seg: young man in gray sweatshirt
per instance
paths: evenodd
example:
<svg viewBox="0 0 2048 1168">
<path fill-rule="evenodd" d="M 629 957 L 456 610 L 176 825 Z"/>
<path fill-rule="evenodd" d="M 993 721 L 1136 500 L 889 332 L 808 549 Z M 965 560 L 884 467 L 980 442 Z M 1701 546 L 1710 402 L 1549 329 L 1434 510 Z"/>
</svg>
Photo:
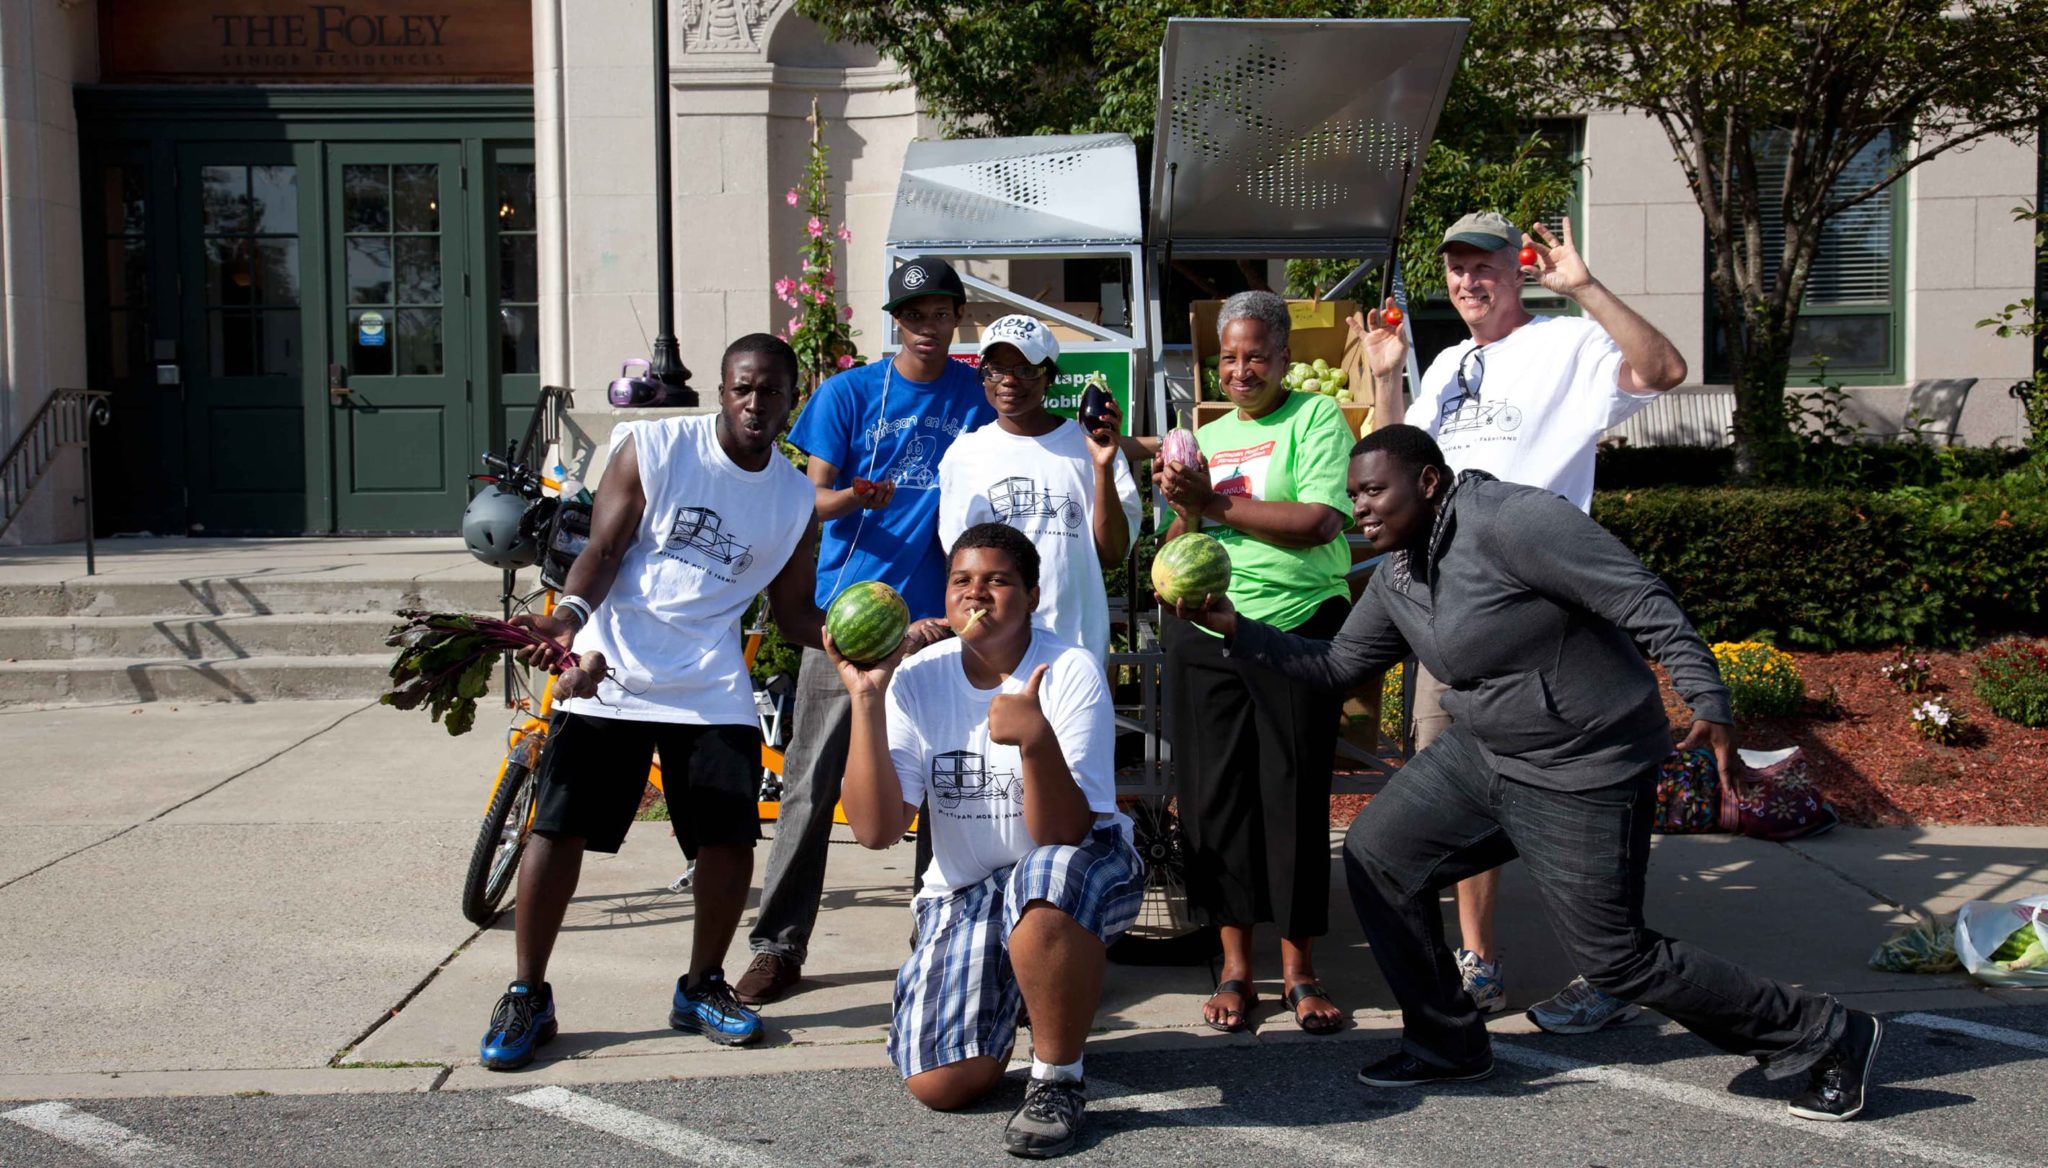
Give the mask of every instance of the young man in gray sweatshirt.
<svg viewBox="0 0 2048 1168">
<path fill-rule="evenodd" d="M 1695 718 L 1685 745 L 1707 744 L 1725 772 L 1738 765 L 1728 694 L 1712 657 L 1665 585 L 1616 539 L 1563 498 L 1542 489 L 1502 483 L 1480 470 L 1453 477 L 1436 442 L 1418 428 L 1400 425 L 1372 432 L 1355 445 L 1347 484 L 1360 530 L 1388 557 L 1333 640 L 1307 640 L 1237 616 L 1225 598 L 1190 616 L 1226 638 L 1229 653 L 1341 691 L 1412 654 L 1444 683 L 1453 724 L 1362 812 L 1346 836 L 1345 866 L 1352 898 L 1373 953 L 1403 1010 L 1403 1048 L 1361 1070 L 1360 1081 L 1389 1088 L 1484 1078 L 1494 1069 L 1486 1028 L 1444 944 L 1439 892 L 1518 856 L 1525 861 L 1566 952 L 1593 988 L 1663 1013 L 1721 1049 L 1758 1058 L 1771 1078 L 1808 1076 L 1790 1110 L 1803 1118 L 1840 1121 L 1859 1114 L 1882 1029 L 1878 1019 L 1824 996 L 1766 980 L 1698 947 L 1645 928 L 1643 904 L 1657 766 L 1671 751 L 1670 731 L 1655 679 L 1637 646 L 1664 666 Z"/>
</svg>

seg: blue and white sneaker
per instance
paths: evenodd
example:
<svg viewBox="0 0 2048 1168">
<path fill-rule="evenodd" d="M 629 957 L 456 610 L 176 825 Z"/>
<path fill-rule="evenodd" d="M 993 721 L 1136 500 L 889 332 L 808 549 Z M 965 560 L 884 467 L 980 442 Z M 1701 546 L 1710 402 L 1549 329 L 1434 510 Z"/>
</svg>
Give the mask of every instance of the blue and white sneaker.
<svg viewBox="0 0 2048 1168">
<path fill-rule="evenodd" d="M 1563 1035 L 1574 1035 L 1591 1033 L 1635 1013 L 1635 1008 L 1628 1003 L 1591 987 L 1582 976 L 1576 978 L 1554 997 L 1527 1010 L 1525 1016 L 1546 1032 Z"/>
<path fill-rule="evenodd" d="M 1506 1005 L 1506 995 L 1500 960 L 1488 961 L 1481 959 L 1475 951 L 1459 948 L 1454 953 L 1464 988 L 1482 1015 L 1502 1011 Z"/>
<path fill-rule="evenodd" d="M 558 1030 L 551 986 L 544 982 L 536 988 L 522 981 L 513 981 L 496 1005 L 480 1048 L 480 1060 L 485 1069 L 511 1070 L 526 1066 L 533 1061 L 535 1048 L 553 1039 Z"/>
<path fill-rule="evenodd" d="M 706 971 L 696 986 L 686 988 L 687 978 L 678 978 L 669 1020 L 674 1029 L 702 1034 L 717 1044 L 733 1046 L 747 1045 L 759 1040 L 763 1030 L 761 1017 L 738 1001 L 720 969 Z"/>
</svg>

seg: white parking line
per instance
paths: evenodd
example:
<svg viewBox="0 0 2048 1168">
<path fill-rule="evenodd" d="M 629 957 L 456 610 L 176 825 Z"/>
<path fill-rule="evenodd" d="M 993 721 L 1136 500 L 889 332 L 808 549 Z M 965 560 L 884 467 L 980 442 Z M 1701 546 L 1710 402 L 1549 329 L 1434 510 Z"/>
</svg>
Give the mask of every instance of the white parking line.
<svg viewBox="0 0 2048 1168">
<path fill-rule="evenodd" d="M 2048 1054 L 2048 1037 L 2012 1029 L 1925 1013 L 1912 1013 L 1891 1019 L 1897 1023 L 1929 1029 L 1946 1031 L 2001 1044 Z"/>
<path fill-rule="evenodd" d="M 1589 1064 L 1495 1039 L 1491 1047 L 1497 1059 L 1549 1073 L 1549 1077 L 1571 1081 L 1591 1082 L 1649 1095 L 1759 1123 L 1770 1124 L 1819 1137 L 1863 1144 L 1892 1153 L 1962 1168 L 2028 1168 L 2029 1161 L 2015 1160 L 1885 1130 L 1866 1122 L 1832 1123 L 1807 1120 L 1793 1116 L 1784 1104 L 1755 1100 L 1614 1067 Z"/>
<path fill-rule="evenodd" d="M 1213 1130 L 1226 1130 L 1261 1144 L 1284 1151 L 1299 1163 L 1355 1166 L 1359 1168 L 1387 1168 L 1393 1162 L 1367 1153 L 1356 1145 L 1318 1134 L 1307 1128 L 1256 1119 L 1227 1110 L 1220 1089 L 1144 1092 L 1108 1080 L 1090 1078 L 1087 1085 L 1091 1111 L 1135 1110 L 1180 1125 Z"/>
<path fill-rule="evenodd" d="M 192 1161 L 172 1149 L 111 1122 L 61 1102 L 45 1102 L 0 1113 L 0 1117 L 119 1164 L 162 1166 L 189 1165 Z"/>
<path fill-rule="evenodd" d="M 680 1159 L 716 1168 L 769 1168 L 777 1162 L 747 1147 L 722 1140 L 631 1110 L 552 1085 L 507 1097 L 509 1101 L 591 1129 L 598 1130 Z"/>
</svg>

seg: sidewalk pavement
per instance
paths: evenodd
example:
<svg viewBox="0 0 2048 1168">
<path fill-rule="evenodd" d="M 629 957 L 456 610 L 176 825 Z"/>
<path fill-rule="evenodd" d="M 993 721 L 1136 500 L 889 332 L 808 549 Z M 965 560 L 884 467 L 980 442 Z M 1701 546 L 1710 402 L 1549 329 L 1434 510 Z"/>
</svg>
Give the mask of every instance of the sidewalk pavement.
<svg viewBox="0 0 2048 1168">
<path fill-rule="evenodd" d="M 906 952 L 911 851 L 872 852 L 835 840 L 823 912 L 801 992 L 767 1009 L 767 1049 L 728 1051 L 666 1028 L 669 992 L 688 955 L 692 897 L 666 891 L 683 863 L 665 822 L 636 824 L 620 856 L 590 858 L 552 972 L 564 1029 L 541 1064 L 513 1076 L 478 1068 L 475 1044 L 512 968 L 510 915 L 479 931 L 458 914 L 459 889 L 499 745 L 488 709 L 476 734 L 452 739 L 425 718 L 365 700 L 181 706 L 164 703 L 0 712 L 0 735 L 17 764 L 0 772 L 0 920 L 7 923 L 0 992 L 11 1006 L 0 1042 L 0 1099 L 168 1094 L 386 1091 L 728 1075 L 843 1066 L 881 1066 L 892 974 Z M 2048 827 L 1852 830 L 1788 846 L 1718 836 L 1662 838 L 1652 870 L 1648 918 L 1654 927 L 1701 942 L 1764 973 L 1840 994 L 1865 1009 L 1948 1009 L 2042 1000 L 2041 992 L 1984 990 L 1966 977 L 1882 974 L 1863 963 L 1909 903 L 1951 910 L 1966 899 L 2048 893 Z M 1097 1041 L 1121 1046 L 1312 1041 L 1278 1012 L 1276 946 L 1263 941 L 1257 1032 L 1226 1037 L 1197 1024 L 1212 969 L 1111 967 Z M 1333 925 L 1318 962 L 1326 985 L 1358 1019 L 1351 1040 L 1391 1039 L 1393 1004 L 1350 915 L 1332 863 Z M 1500 919 L 1512 1005 L 1519 1011 L 1572 976 L 1542 918 L 1527 879 L 1509 869 Z M 727 959 L 736 976 L 747 960 L 742 938 Z M 1494 1024 L 1504 1031 L 1527 1027 L 1517 1012 Z"/>
</svg>

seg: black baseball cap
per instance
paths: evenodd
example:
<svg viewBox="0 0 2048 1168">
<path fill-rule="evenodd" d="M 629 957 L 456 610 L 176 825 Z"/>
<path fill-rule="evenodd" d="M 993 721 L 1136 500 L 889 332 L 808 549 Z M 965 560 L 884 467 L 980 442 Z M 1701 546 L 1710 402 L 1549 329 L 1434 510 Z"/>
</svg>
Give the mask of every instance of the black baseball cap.
<svg viewBox="0 0 2048 1168">
<path fill-rule="evenodd" d="M 884 310 L 892 313 L 903 304 L 919 298 L 936 295 L 948 296 L 963 303 L 967 298 L 963 283 L 954 268 L 944 260 L 936 257 L 917 257 L 896 268 L 889 276 Z"/>
</svg>

